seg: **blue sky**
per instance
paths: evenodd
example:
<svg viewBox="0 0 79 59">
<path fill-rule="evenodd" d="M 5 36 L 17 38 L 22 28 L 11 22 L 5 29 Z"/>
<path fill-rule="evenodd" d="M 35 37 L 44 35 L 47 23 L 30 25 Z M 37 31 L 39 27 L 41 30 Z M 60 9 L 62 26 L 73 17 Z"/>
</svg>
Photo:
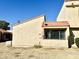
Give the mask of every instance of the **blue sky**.
<svg viewBox="0 0 79 59">
<path fill-rule="evenodd" d="M 56 19 L 61 8 L 63 4 L 64 0 L 0 0 L 0 20 L 4 20 L 10 22 L 12 24 L 16 23 L 18 20 L 23 21 L 28 19 L 29 18 L 35 17 L 43 14 L 47 16 L 46 17 L 47 21 L 56 21 Z"/>
</svg>

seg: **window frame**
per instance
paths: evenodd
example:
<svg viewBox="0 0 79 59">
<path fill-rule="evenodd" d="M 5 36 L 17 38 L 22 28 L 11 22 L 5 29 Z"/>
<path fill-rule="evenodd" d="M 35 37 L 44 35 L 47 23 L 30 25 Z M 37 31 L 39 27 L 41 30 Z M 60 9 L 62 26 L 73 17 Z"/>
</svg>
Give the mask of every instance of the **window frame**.
<svg viewBox="0 0 79 59">
<path fill-rule="evenodd" d="M 44 39 L 48 39 L 48 40 L 51 39 L 51 40 L 65 40 L 65 32 L 66 32 L 66 29 L 44 29 Z M 51 34 L 50 38 L 48 38 L 48 34 L 47 34 L 48 33 L 47 31 L 50 31 L 51 33 L 55 31 L 58 31 L 58 34 Z M 54 38 L 54 37 L 52 37 L 52 35 L 58 35 L 58 38 Z M 62 36 L 62 33 L 64 33 L 64 36 L 63 36 L 64 38 L 60 38 Z M 62 33 L 60 34 L 61 31 Z M 51 32 L 51 31 L 53 31 Z M 60 35 L 61 35 L 61 36 Z M 52 37 L 52 38 L 51 38 Z"/>
</svg>

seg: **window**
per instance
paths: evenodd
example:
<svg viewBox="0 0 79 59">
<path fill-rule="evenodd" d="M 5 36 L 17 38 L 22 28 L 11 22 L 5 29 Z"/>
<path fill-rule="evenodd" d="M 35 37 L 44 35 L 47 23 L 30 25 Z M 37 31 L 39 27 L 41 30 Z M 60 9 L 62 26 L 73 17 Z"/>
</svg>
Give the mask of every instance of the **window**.
<svg viewBox="0 0 79 59">
<path fill-rule="evenodd" d="M 55 30 L 49 29 L 45 29 L 44 32 L 44 39 L 63 39 L 61 40 L 65 39 L 65 30 Z"/>
</svg>

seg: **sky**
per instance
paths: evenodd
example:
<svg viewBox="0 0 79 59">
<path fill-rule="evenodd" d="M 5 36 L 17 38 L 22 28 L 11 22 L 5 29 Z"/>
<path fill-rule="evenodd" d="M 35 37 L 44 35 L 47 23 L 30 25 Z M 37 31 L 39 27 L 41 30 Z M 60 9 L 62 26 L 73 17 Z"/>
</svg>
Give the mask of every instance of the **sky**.
<svg viewBox="0 0 79 59">
<path fill-rule="evenodd" d="M 0 0 L 0 20 L 4 20 L 8 22 L 12 25 L 14 25 L 14 24 L 18 22 L 16 21 L 24 21 L 29 19 L 30 18 L 36 17 L 42 15 L 46 15 L 46 20 L 50 22 L 51 21 L 56 21 L 58 15 L 60 11 L 63 4 L 64 0 Z"/>
</svg>

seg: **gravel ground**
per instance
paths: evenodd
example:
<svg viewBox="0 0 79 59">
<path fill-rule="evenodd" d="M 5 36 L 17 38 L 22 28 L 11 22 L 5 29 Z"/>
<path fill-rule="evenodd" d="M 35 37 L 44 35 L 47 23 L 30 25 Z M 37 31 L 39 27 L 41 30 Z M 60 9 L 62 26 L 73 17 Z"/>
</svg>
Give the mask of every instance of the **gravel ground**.
<svg viewBox="0 0 79 59">
<path fill-rule="evenodd" d="M 0 59 L 79 59 L 79 49 L 77 48 L 73 48 L 69 49 L 67 48 L 57 48 L 59 49 L 53 48 L 41 48 L 37 49 L 33 48 L 19 48 L 7 47 L 6 48 L 5 43 L 0 43 Z"/>
</svg>

